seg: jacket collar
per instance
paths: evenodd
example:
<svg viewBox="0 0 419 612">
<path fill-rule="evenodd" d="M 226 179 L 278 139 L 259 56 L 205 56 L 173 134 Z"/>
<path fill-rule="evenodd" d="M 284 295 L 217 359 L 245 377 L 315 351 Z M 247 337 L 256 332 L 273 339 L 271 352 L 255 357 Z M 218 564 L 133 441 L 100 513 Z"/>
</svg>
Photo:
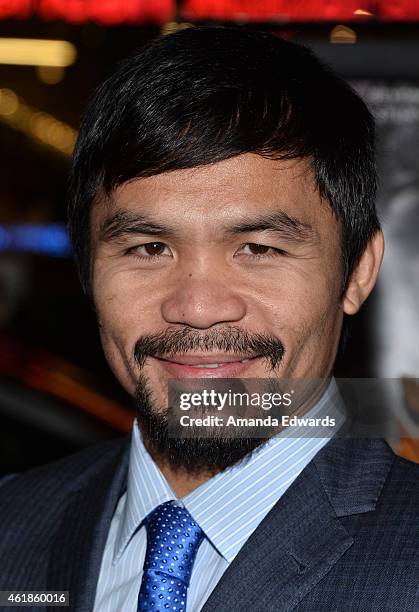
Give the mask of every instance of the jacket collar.
<svg viewBox="0 0 419 612">
<path fill-rule="evenodd" d="M 320 452 L 314 460 L 321 482 L 337 517 L 341 517 L 373 511 L 375 507 L 395 456 L 393 452 L 384 440 L 378 439 L 365 439 L 343 438 L 338 437 L 325 447 L 324 452 Z"/>
<path fill-rule="evenodd" d="M 277 610 L 287 611 L 294 609 L 305 595 L 319 582 L 353 543 L 353 539 L 340 521 L 339 517 L 373 511 L 395 455 L 382 440 L 356 440 L 336 438 L 332 440 L 317 455 L 278 502 L 243 547 L 220 581 L 204 606 L 202 612 L 225 612 L 243 608 L 255 610 Z"/>
</svg>

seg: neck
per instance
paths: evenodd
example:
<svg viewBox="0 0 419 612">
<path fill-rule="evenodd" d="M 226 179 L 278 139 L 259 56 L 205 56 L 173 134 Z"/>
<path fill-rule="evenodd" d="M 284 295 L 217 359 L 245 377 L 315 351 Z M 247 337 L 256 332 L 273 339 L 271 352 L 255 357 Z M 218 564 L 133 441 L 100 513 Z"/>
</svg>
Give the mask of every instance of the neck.
<svg viewBox="0 0 419 612">
<path fill-rule="evenodd" d="M 205 482 L 211 479 L 217 472 L 202 472 L 195 474 L 182 470 L 174 469 L 169 465 L 156 459 L 156 463 L 158 464 L 161 471 L 172 489 L 178 498 L 184 497 Z"/>
<path fill-rule="evenodd" d="M 164 476 L 177 498 L 184 497 L 205 482 L 209 480 L 218 473 L 221 469 L 204 470 L 196 471 L 192 471 L 182 467 L 171 465 L 166 457 L 158 453 L 149 442 L 145 436 L 143 441 L 146 448 Z"/>
</svg>

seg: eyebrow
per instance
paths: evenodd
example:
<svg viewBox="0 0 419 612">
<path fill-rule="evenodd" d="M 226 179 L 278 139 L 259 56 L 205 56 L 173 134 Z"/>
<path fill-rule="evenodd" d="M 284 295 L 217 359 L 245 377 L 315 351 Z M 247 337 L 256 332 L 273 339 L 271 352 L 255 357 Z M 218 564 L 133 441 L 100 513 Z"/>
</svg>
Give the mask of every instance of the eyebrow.
<svg viewBox="0 0 419 612">
<path fill-rule="evenodd" d="M 314 241 L 318 240 L 318 233 L 310 224 L 302 221 L 282 211 L 277 211 L 270 213 L 246 218 L 232 225 L 223 227 L 227 237 L 246 233 L 266 231 L 274 233 L 283 239 L 296 243 Z M 99 232 L 99 240 L 106 242 L 133 234 L 174 237 L 177 232 L 174 228 L 161 223 L 157 223 L 145 215 L 122 210 L 118 210 L 101 224 Z"/>
<path fill-rule="evenodd" d="M 253 232 L 267 231 L 277 234 L 279 237 L 295 243 L 314 241 L 318 240 L 318 234 L 311 224 L 304 222 L 280 210 L 271 213 L 265 214 L 242 221 L 227 228 L 227 234 L 239 234 Z"/>
<path fill-rule="evenodd" d="M 143 215 L 122 210 L 118 210 L 101 224 L 99 232 L 99 240 L 107 242 L 122 237 L 133 234 L 137 234 L 154 235 L 158 236 L 163 235 L 171 236 L 175 234 L 174 230 L 168 226 L 155 222 Z"/>
</svg>

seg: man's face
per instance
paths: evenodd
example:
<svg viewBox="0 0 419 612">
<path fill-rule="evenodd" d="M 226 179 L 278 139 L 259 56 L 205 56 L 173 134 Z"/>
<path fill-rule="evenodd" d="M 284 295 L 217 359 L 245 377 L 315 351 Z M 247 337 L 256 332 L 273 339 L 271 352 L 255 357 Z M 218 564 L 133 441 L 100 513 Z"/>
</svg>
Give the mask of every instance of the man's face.
<svg viewBox="0 0 419 612">
<path fill-rule="evenodd" d="M 130 394 L 135 395 L 139 378 L 146 380 L 155 402 L 155 410 L 167 404 L 167 383 L 170 378 L 234 378 L 318 378 L 330 375 L 338 345 L 343 315 L 340 294 L 342 280 L 340 230 L 329 204 L 319 196 L 310 164 L 305 160 L 269 160 L 253 154 L 245 154 L 215 164 L 133 180 L 116 189 L 110 201 L 100 200 L 93 207 L 91 218 L 92 262 L 92 284 L 103 346 L 108 362 L 121 383 Z"/>
<path fill-rule="evenodd" d="M 248 432 L 220 430 L 214 427 L 186 438 L 171 429 L 168 402 L 168 381 L 172 378 L 258 378 L 307 379 L 327 377 L 331 372 L 339 339 L 342 320 L 342 306 L 339 299 L 342 279 L 339 227 L 328 203 L 319 197 L 309 162 L 301 160 L 287 161 L 269 160 L 253 154 L 246 154 L 208 166 L 172 172 L 130 181 L 116 190 L 110 201 L 98 201 L 92 209 L 92 287 L 105 354 L 116 376 L 128 392 L 136 397 L 139 422 L 149 450 L 176 469 L 198 472 L 220 470 L 239 461 L 264 441 Z"/>
</svg>

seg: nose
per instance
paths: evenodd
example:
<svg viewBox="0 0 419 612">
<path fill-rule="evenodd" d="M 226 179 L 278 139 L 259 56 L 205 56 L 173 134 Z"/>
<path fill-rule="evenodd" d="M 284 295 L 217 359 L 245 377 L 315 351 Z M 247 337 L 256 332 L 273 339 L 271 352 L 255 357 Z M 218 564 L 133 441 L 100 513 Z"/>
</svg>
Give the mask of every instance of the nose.
<svg viewBox="0 0 419 612">
<path fill-rule="evenodd" d="M 206 329 L 221 323 L 235 323 L 243 319 L 246 313 L 246 305 L 244 301 L 226 280 L 222 281 L 218 275 L 213 273 L 195 274 L 189 272 L 182 277 L 177 279 L 176 285 L 162 304 L 161 310 L 163 318 L 167 323 L 187 325 L 199 329 Z"/>
</svg>

